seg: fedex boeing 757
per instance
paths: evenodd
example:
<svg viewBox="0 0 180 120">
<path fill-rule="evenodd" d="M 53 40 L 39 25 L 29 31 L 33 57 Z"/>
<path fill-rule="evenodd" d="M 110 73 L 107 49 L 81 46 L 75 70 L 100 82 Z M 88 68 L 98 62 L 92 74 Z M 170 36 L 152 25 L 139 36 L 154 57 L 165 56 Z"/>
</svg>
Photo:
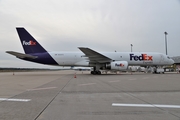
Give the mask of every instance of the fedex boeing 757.
<svg viewBox="0 0 180 120">
<path fill-rule="evenodd" d="M 91 71 L 91 74 L 101 74 L 101 70 L 123 71 L 127 70 L 128 66 L 158 66 L 171 65 L 175 62 L 174 61 L 166 55 L 161 53 L 151 52 L 98 52 L 89 48 L 83 47 L 79 47 L 80 52 L 49 52 L 44 49 L 24 28 L 18 28 L 20 27 L 16 28 L 22 45 L 25 53 L 26 54 L 12 51 L 5 51 L 8 53 L 15 56 L 20 59 L 37 63 L 49 65 L 64 66 L 74 66 L 89 67 L 93 67 L 93 71 Z"/>
</svg>

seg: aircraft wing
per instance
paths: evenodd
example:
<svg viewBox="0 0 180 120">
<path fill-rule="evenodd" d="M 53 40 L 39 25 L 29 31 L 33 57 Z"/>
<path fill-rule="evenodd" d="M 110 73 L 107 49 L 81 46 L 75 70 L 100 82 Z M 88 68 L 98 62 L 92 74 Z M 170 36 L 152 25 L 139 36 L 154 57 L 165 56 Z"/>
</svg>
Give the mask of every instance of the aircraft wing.
<svg viewBox="0 0 180 120">
<path fill-rule="evenodd" d="M 89 62 L 92 63 L 105 63 L 110 62 L 113 60 L 109 58 L 108 57 L 101 54 L 89 48 L 79 47 L 79 49 L 86 55 L 83 57 L 88 57 L 89 58 Z"/>
<path fill-rule="evenodd" d="M 17 57 L 17 58 L 24 59 L 22 58 L 34 59 L 38 57 L 36 56 L 35 56 L 27 54 L 20 53 L 12 51 L 6 51 L 6 53 L 8 53 Z"/>
</svg>

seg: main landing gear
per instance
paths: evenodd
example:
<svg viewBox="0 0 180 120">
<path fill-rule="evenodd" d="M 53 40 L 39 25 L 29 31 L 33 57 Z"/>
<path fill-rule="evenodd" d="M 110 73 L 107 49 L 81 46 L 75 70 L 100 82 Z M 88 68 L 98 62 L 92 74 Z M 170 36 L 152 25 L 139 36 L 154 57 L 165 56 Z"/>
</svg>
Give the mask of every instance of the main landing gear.
<svg viewBox="0 0 180 120">
<path fill-rule="evenodd" d="M 101 66 L 95 65 L 97 66 L 93 67 L 93 71 L 91 71 L 91 74 L 96 75 L 100 75 L 101 74 L 100 67 Z"/>
<path fill-rule="evenodd" d="M 100 75 L 101 73 L 101 71 L 91 71 L 91 74 L 96 75 Z"/>
</svg>

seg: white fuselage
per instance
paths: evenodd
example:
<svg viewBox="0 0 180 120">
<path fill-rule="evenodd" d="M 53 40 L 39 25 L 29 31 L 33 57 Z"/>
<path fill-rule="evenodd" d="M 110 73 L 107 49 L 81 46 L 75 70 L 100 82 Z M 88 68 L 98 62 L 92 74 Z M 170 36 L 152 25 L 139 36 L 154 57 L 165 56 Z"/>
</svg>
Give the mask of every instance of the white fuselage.
<svg viewBox="0 0 180 120">
<path fill-rule="evenodd" d="M 166 55 L 161 53 L 145 52 L 105 52 L 101 54 L 113 60 L 114 61 L 127 61 L 128 63 L 128 65 L 132 65 L 147 66 L 158 66 L 167 65 L 171 65 L 175 62 Z M 57 62 L 59 66 L 80 66 L 93 67 L 89 65 L 89 61 L 88 57 L 84 57 L 85 55 L 84 53 L 80 52 L 49 52 L 49 53 L 53 59 Z"/>
</svg>

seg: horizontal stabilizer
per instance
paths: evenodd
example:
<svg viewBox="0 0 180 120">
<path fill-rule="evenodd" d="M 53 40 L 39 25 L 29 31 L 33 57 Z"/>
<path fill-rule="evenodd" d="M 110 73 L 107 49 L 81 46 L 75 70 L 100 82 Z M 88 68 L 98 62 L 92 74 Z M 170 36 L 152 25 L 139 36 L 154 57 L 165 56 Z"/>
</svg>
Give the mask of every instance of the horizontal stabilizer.
<svg viewBox="0 0 180 120">
<path fill-rule="evenodd" d="M 6 53 L 8 53 L 17 57 L 18 58 L 22 59 L 26 58 L 31 59 L 36 59 L 38 57 L 36 56 L 35 56 L 27 54 L 20 53 L 12 51 L 6 51 Z"/>
</svg>

